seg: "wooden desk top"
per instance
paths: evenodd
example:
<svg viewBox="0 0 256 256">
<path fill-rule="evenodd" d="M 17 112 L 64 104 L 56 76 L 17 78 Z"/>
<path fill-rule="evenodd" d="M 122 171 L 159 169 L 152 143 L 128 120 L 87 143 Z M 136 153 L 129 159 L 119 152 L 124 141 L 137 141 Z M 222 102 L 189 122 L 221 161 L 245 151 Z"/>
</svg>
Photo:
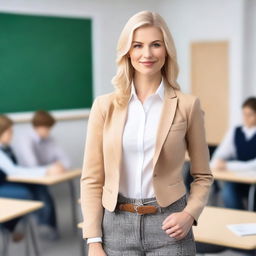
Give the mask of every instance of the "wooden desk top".
<svg viewBox="0 0 256 256">
<path fill-rule="evenodd" d="M 240 237 L 235 234 L 226 227 L 226 225 L 231 224 L 252 223 L 252 222 L 256 223 L 256 212 L 251 212 L 239 210 L 235 210 L 216 207 L 211 207 L 207 206 L 203 211 L 199 219 L 198 226 L 193 226 L 193 230 L 196 241 L 200 242 L 207 243 L 235 248 L 251 250 L 252 249 L 256 249 L 256 235 L 250 236 L 246 236 Z"/>
<path fill-rule="evenodd" d="M 83 223 L 81 222 L 77 224 L 77 227 L 80 229 L 82 229 L 83 225 Z"/>
<path fill-rule="evenodd" d="M 212 169 L 212 173 L 214 177 L 214 179 L 219 180 L 225 181 L 242 183 L 249 184 L 256 184 L 256 170 L 254 176 L 245 174 L 249 172 L 245 171 L 235 172 L 227 170 Z M 188 162 L 191 160 L 186 152 L 185 159 L 185 161 Z"/>
<path fill-rule="evenodd" d="M 27 214 L 39 209 L 43 207 L 43 203 L 38 201 L 23 200 L 4 198 L 0 198 L 0 223 L 2 223 Z"/>
<path fill-rule="evenodd" d="M 255 172 L 255 176 L 252 176 L 246 175 L 246 171 L 244 171 L 244 175 L 243 176 L 243 171 L 239 172 L 234 172 L 226 170 L 223 170 L 213 169 L 212 172 L 214 179 L 218 180 L 236 182 L 241 183 L 252 184 L 256 184 L 256 170 Z"/>
<path fill-rule="evenodd" d="M 67 171 L 66 173 L 59 175 L 53 176 L 35 177 L 20 177 L 10 176 L 6 179 L 10 182 L 26 183 L 43 185 L 47 185 L 47 186 L 56 184 L 71 180 L 73 179 L 81 176 L 81 171 L 80 169 L 78 170 Z"/>
</svg>

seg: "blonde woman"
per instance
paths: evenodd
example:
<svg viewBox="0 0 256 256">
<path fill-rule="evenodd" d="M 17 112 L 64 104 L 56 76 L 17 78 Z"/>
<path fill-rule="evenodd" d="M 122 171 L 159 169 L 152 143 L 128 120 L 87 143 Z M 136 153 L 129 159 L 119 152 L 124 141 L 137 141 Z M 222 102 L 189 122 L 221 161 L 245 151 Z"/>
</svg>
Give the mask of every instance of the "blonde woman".
<svg viewBox="0 0 256 256">
<path fill-rule="evenodd" d="M 88 122 L 83 171 L 81 179 L 81 189 L 82 209 L 84 220 L 83 235 L 89 245 L 89 256 L 152 255 L 195 255 L 195 244 L 191 226 L 197 224 L 198 218 L 206 203 L 213 178 L 209 166 L 208 148 L 205 140 L 204 119 L 199 101 L 196 97 L 182 93 L 176 81 L 178 72 L 174 42 L 166 24 L 159 14 L 148 11 L 142 11 L 131 17 L 121 32 L 117 48 L 117 73 L 112 81 L 115 86 L 115 92 L 97 97 L 93 104 Z M 194 179 L 187 199 L 182 174 L 182 168 L 186 150 L 188 150 L 192 165 L 191 172 Z"/>
</svg>

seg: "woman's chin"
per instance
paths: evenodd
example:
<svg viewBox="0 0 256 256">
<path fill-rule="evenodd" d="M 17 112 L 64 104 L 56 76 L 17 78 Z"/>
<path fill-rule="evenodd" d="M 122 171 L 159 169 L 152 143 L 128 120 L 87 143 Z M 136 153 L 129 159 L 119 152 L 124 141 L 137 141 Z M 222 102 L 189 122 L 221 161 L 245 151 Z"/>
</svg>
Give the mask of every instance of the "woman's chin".
<svg viewBox="0 0 256 256">
<path fill-rule="evenodd" d="M 157 70 L 148 68 L 146 69 L 141 70 L 137 70 L 135 71 L 142 75 L 147 76 L 153 76 L 159 74 L 160 70 Z"/>
</svg>

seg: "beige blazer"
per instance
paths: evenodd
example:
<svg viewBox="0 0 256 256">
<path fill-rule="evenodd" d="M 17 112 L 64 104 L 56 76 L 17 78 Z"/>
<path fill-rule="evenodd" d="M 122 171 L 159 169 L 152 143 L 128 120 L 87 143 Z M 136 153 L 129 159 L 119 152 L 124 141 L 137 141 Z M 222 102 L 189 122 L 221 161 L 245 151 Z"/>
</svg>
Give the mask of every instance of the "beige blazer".
<svg viewBox="0 0 256 256">
<path fill-rule="evenodd" d="M 157 134 L 155 152 L 153 158 L 153 171 L 152 175 L 154 191 L 159 205 L 165 207 L 177 200 L 187 192 L 183 181 L 182 170 L 186 151 L 187 149 L 191 160 L 191 173 L 194 179 L 191 186 L 187 204 L 184 210 L 193 216 L 196 224 L 200 214 L 207 201 L 210 187 L 213 181 L 213 177 L 209 168 L 209 152 L 205 137 L 204 118 L 204 113 L 201 109 L 199 100 L 194 96 L 183 93 L 170 87 L 165 86 L 164 101 Z M 119 187 L 120 166 L 122 153 L 122 134 L 124 127 L 127 114 L 127 106 L 121 107 L 114 103 L 115 92 L 97 97 L 93 103 L 88 122 L 83 169 L 81 180 L 81 204 L 84 221 L 83 224 L 83 238 L 102 237 L 102 227 L 103 207 L 113 212 L 116 206 Z"/>
</svg>

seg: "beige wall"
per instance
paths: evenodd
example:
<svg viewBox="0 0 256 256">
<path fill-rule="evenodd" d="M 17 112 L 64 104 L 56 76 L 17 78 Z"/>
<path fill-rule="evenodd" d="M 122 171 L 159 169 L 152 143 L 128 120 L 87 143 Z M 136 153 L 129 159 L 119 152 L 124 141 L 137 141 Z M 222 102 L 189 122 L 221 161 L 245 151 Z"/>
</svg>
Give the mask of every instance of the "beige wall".
<svg viewBox="0 0 256 256">
<path fill-rule="evenodd" d="M 228 61 L 229 43 L 225 41 L 218 42 L 195 42 L 191 44 L 191 89 L 192 93 L 200 98 L 203 110 L 207 113 L 205 116 L 205 125 L 207 133 L 207 140 L 209 144 L 219 144 L 228 127 L 229 111 L 228 107 L 229 105 L 229 72 Z"/>
</svg>

